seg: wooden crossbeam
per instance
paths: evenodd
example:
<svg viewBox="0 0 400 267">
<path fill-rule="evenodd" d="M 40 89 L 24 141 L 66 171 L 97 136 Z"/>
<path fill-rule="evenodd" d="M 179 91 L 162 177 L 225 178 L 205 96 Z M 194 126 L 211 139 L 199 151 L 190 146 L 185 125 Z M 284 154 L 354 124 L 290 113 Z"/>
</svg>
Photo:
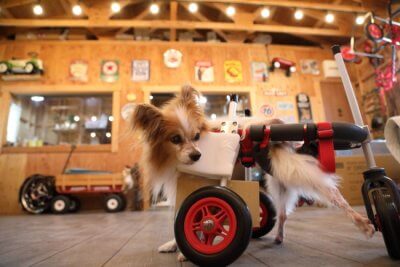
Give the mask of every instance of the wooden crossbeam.
<svg viewBox="0 0 400 267">
<path fill-rule="evenodd" d="M 199 12 L 193 13 L 192 15 L 196 18 L 203 22 L 206 22 L 211 21 L 208 18 L 201 14 L 200 10 Z M 214 32 L 218 34 L 223 40 L 227 41 L 227 37 L 224 32 L 223 32 L 219 30 L 214 30 Z M 186 3 L 182 3 L 181 5 L 189 12 L 188 4 Z"/>
<path fill-rule="evenodd" d="M 234 23 L 212 22 L 179 21 L 161 20 L 151 20 L 147 21 L 141 20 L 107 20 L 63 19 L 9 19 L 0 19 L 0 26 L 17 27 L 90 27 L 111 28 L 134 27 L 139 28 L 180 29 L 189 29 L 193 30 L 198 29 L 206 29 L 230 31 L 252 31 L 277 33 L 275 32 L 293 33 L 303 35 L 330 36 L 349 36 L 352 34 L 347 31 L 335 29 L 326 29 L 280 25 L 262 25 L 260 24 L 244 25 Z"/>
<path fill-rule="evenodd" d="M 176 21 L 177 19 L 177 17 L 178 5 L 176 1 L 171 1 L 170 4 L 170 20 L 172 21 Z M 175 41 L 177 33 L 176 28 L 171 28 L 170 31 L 170 41 Z"/>
<path fill-rule="evenodd" d="M 300 1 L 276 0 L 195 0 L 196 2 L 201 3 L 223 3 L 236 4 L 259 5 L 283 7 L 299 8 L 310 9 L 325 10 L 347 12 L 359 12 L 361 13 L 369 11 L 362 6 L 350 5 L 338 5 L 325 3 L 313 2 Z M 178 0 L 181 2 L 193 2 L 193 0 Z"/>
<path fill-rule="evenodd" d="M 1 1 L 0 2 L 0 7 L 3 8 L 10 8 L 18 6 L 30 4 L 36 2 L 36 0 L 3 0 Z"/>
</svg>

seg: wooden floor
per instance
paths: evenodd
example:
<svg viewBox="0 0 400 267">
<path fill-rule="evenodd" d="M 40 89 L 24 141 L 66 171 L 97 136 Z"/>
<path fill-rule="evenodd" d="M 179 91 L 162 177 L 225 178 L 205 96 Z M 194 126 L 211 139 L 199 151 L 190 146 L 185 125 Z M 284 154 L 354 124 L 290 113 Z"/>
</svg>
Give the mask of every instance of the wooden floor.
<svg viewBox="0 0 400 267">
<path fill-rule="evenodd" d="M 143 212 L 126 212 L 115 214 L 109 214 L 101 212 L 59 216 L 51 215 L 28 216 L 28 215 L 0 217 L 0 266 L 140 266 L 193 266 L 188 262 L 181 264 L 176 261 L 176 254 L 158 254 L 156 248 L 162 243 L 172 238 L 173 213 L 169 210 L 154 210 Z M 387 256 L 381 234 L 377 233 L 371 240 L 366 240 L 340 211 L 333 209 L 303 207 L 298 209 L 289 219 L 287 226 L 287 236 L 283 245 L 274 245 L 272 233 L 258 240 L 252 240 L 245 253 L 231 266 L 380 266 L 400 266 L 400 262 L 394 262 Z"/>
</svg>

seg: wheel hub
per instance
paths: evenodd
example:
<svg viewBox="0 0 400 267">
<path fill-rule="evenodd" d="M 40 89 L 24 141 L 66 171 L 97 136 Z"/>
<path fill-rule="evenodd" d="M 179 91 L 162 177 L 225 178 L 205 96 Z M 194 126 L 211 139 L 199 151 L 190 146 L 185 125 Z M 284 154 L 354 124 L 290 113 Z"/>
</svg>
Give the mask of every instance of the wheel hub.
<svg viewBox="0 0 400 267">
<path fill-rule="evenodd" d="M 208 218 L 202 221 L 202 227 L 205 232 L 212 232 L 212 230 L 213 230 L 215 226 L 215 222 L 210 218 Z"/>
</svg>

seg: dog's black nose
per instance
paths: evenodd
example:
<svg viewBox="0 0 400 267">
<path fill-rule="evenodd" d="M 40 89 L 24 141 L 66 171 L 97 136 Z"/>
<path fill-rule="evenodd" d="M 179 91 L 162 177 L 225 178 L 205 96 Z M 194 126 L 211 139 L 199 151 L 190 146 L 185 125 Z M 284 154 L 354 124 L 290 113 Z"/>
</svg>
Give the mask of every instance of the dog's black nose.
<svg viewBox="0 0 400 267">
<path fill-rule="evenodd" d="M 194 152 L 189 155 L 189 156 L 192 161 L 198 161 L 200 159 L 201 155 L 201 153 L 199 152 Z"/>
</svg>

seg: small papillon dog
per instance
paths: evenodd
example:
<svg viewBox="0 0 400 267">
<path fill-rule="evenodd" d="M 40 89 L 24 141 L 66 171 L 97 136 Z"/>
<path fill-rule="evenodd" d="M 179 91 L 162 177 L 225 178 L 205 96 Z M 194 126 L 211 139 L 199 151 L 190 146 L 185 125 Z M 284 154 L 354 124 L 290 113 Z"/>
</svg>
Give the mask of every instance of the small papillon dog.
<svg viewBox="0 0 400 267">
<path fill-rule="evenodd" d="M 189 86 L 183 86 L 180 95 L 170 101 L 161 108 L 146 104 L 142 104 L 135 107 L 131 118 L 132 130 L 140 132 L 143 148 L 143 154 L 140 161 L 145 183 L 154 196 L 158 196 L 162 190 L 171 203 L 175 203 L 177 180 L 178 174 L 176 169 L 178 164 L 194 164 L 202 155 L 198 148 L 197 143 L 203 134 L 211 128 L 207 122 L 204 113 L 198 102 L 200 95 L 195 89 Z M 353 210 L 338 190 L 338 177 L 334 175 L 323 172 L 317 160 L 311 156 L 297 154 L 291 142 L 283 142 L 278 144 L 270 144 L 269 153 L 271 160 L 271 172 L 268 181 L 268 188 L 277 209 L 278 228 L 275 243 L 283 243 L 284 227 L 287 215 L 295 208 L 299 196 L 307 196 L 343 209 L 357 227 L 369 238 L 374 234 L 374 228 L 367 218 Z M 159 252 L 171 252 L 176 251 L 177 247 L 175 240 L 171 240 L 158 248 Z M 280 122 L 276 120 L 266 121 L 262 124 L 269 125 Z M 184 256 L 180 253 L 178 260 L 185 260 Z M 260 123 L 260 119 L 255 119 L 254 123 Z M 246 120 L 246 124 L 251 124 L 251 120 Z"/>
</svg>

